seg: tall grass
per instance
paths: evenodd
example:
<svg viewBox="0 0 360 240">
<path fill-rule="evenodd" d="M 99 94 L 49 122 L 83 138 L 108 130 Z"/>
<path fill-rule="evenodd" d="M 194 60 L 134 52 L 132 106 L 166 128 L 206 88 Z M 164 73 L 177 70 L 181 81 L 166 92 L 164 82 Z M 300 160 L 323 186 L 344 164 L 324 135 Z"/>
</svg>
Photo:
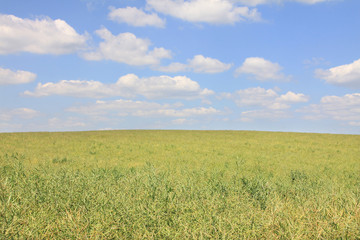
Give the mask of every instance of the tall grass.
<svg viewBox="0 0 360 240">
<path fill-rule="evenodd" d="M 0 134 L 0 239 L 22 238 L 45 239 L 246 239 L 359 239 L 360 233 L 360 136 L 254 132 L 208 131 L 106 131 L 108 132 Z"/>
</svg>

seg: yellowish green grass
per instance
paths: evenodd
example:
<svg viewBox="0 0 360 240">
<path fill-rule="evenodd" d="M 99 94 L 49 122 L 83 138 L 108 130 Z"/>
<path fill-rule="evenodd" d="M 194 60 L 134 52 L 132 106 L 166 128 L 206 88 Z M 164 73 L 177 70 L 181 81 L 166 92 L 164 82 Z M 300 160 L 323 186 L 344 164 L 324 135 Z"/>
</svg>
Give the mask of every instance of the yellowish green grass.
<svg viewBox="0 0 360 240">
<path fill-rule="evenodd" d="M 49 239 L 346 239 L 359 239 L 360 233 L 360 135 L 343 135 L 231 131 L 100 131 L 96 132 L 50 133 L 0 133 L 0 239 L 22 238 Z"/>
</svg>

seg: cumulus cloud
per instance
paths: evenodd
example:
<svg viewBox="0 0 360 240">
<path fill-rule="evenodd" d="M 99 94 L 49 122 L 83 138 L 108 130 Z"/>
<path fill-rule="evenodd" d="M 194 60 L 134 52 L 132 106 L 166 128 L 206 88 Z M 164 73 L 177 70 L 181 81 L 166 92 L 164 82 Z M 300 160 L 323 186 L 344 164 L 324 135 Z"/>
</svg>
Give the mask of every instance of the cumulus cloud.
<svg viewBox="0 0 360 240">
<path fill-rule="evenodd" d="M 303 108 L 298 110 L 298 112 L 306 113 L 305 114 L 304 118 L 309 120 L 328 119 L 332 119 L 344 122 L 350 125 L 355 126 L 360 124 L 360 93 L 355 93 L 351 94 L 347 94 L 343 96 L 326 96 L 322 97 L 319 104 L 312 104 Z"/>
<path fill-rule="evenodd" d="M 205 57 L 201 55 L 197 55 L 192 58 L 193 59 L 187 59 L 188 64 L 176 63 L 172 63 L 168 66 L 158 67 L 157 70 L 167 72 L 193 71 L 199 73 L 218 73 L 226 71 L 230 69 L 232 65 L 233 64 L 227 64 L 220 61 L 216 59 L 208 57 Z"/>
<path fill-rule="evenodd" d="M 290 103 L 294 103 L 307 102 L 309 99 L 309 97 L 304 95 L 305 94 L 299 93 L 297 94 L 291 91 L 289 91 L 285 94 L 281 95 L 277 98 L 276 99 L 277 101 Z"/>
<path fill-rule="evenodd" d="M 191 0 L 187 1 L 181 0 L 147 0 L 148 7 L 153 9 L 158 12 L 187 21 L 192 22 L 202 23 L 219 24 L 233 24 L 237 22 L 246 20 L 257 21 L 261 20 L 260 13 L 255 9 L 250 9 L 247 7 L 241 6 L 237 6 L 233 1 L 223 0 Z"/>
<path fill-rule="evenodd" d="M 284 94 L 279 94 L 276 90 L 270 89 L 266 89 L 259 87 L 251 88 L 239 90 L 232 94 L 228 93 L 223 94 L 224 98 L 232 99 L 236 104 L 240 108 L 244 109 L 241 114 L 241 121 L 251 121 L 257 118 L 274 119 L 285 118 L 290 117 L 290 113 L 286 110 L 291 108 L 293 104 L 308 102 L 309 97 L 301 93 L 296 93 L 289 91 Z"/>
<path fill-rule="evenodd" d="M 20 52 L 26 52 L 38 54 L 55 54 L 55 55 L 72 53 L 84 48 L 86 46 L 87 36 L 86 34 L 82 35 L 78 34 L 73 28 L 64 21 L 60 19 L 53 20 L 49 18 L 35 19 L 36 20 L 24 19 L 11 15 L 4 15 L 0 14 L 0 54 L 8 54 Z"/>
<path fill-rule="evenodd" d="M 286 109 L 291 107 L 290 104 L 306 102 L 310 99 L 302 93 L 294 93 L 290 91 L 284 94 L 280 95 L 273 89 L 266 89 L 259 87 L 255 88 L 250 88 L 242 90 L 239 90 L 229 96 L 227 96 L 234 100 L 236 104 L 240 107 L 253 107 L 255 106 L 270 109 Z"/>
<path fill-rule="evenodd" d="M 238 0 L 236 1 L 240 3 L 249 6 L 255 6 L 265 4 L 279 4 L 287 2 L 297 2 L 307 4 L 313 4 L 325 2 L 330 1 L 334 1 L 332 0 Z"/>
<path fill-rule="evenodd" d="M 80 97 L 99 98 L 107 96 L 113 96 L 115 93 L 113 88 L 102 83 L 97 81 L 75 80 L 62 80 L 56 83 L 50 82 L 43 84 L 39 82 L 34 92 L 26 91 L 25 90 L 24 95 L 36 97 L 39 97 L 55 95 L 69 96 Z"/>
<path fill-rule="evenodd" d="M 165 27 L 165 20 L 162 19 L 155 13 L 148 14 L 141 10 L 135 7 L 127 7 L 125 8 L 110 8 L 110 12 L 108 15 L 109 19 L 119 23 L 126 23 L 129 25 L 138 27 L 151 26 L 158 27 L 162 28 Z"/>
<path fill-rule="evenodd" d="M 106 28 L 102 28 L 96 31 L 96 33 L 99 37 L 103 39 L 104 41 L 100 43 L 97 51 L 84 53 L 83 56 L 86 60 L 92 60 L 96 61 L 103 60 L 110 60 L 131 65 L 139 66 L 140 65 L 155 65 L 159 64 L 161 59 L 166 58 L 171 58 L 171 51 L 163 48 L 153 48 L 151 51 L 149 48 L 151 44 L 150 40 L 138 38 L 132 33 L 122 33 L 115 36 Z"/>
<path fill-rule="evenodd" d="M 344 86 L 356 89 L 360 89 L 360 59 L 357 60 L 353 62 L 354 63 L 339 66 L 328 69 L 317 69 L 315 72 L 316 77 L 322 79 L 324 79 L 327 83 Z"/>
<path fill-rule="evenodd" d="M 274 63 L 270 61 L 263 58 L 257 57 L 250 57 L 245 59 L 245 60 L 241 66 L 235 70 L 235 74 L 238 75 L 243 74 L 247 74 L 252 75 L 255 79 L 260 81 L 279 80 L 288 80 L 290 76 L 286 76 L 282 73 L 281 72 L 282 68 L 278 63 Z"/>
<path fill-rule="evenodd" d="M 35 110 L 27 108 L 15 108 L 17 109 L 8 110 L 4 110 L 0 112 L 0 120 L 3 121 L 11 121 L 11 120 L 16 118 L 27 119 L 31 119 L 39 115 L 39 112 Z"/>
<path fill-rule="evenodd" d="M 203 55 L 195 55 L 193 59 L 189 60 L 189 64 L 188 65 L 194 72 L 213 73 L 217 73 L 225 71 L 229 69 L 233 65 L 231 64 L 226 64 L 216 59 L 211 58 L 202 56 Z"/>
<path fill-rule="evenodd" d="M 203 107 L 195 107 L 197 108 L 177 109 L 168 109 L 148 110 L 139 111 L 134 115 L 139 116 L 158 116 L 177 117 L 187 117 L 191 116 L 208 115 L 218 114 L 221 112 L 220 111 L 212 107 L 207 108 Z"/>
<path fill-rule="evenodd" d="M 335 1 L 333 0 L 291 0 L 293 1 L 301 3 L 309 4 L 313 4 L 325 2 Z"/>
<path fill-rule="evenodd" d="M 9 69 L 5 69 L 0 67 L 0 85 L 17 84 L 22 84 L 31 82 L 35 80 L 36 78 L 36 74 L 26 71 L 18 70 L 15 72 Z"/>
<path fill-rule="evenodd" d="M 127 88 L 130 92 L 134 92 L 151 99 L 160 98 L 172 98 L 176 97 L 187 98 L 201 97 L 213 94 L 214 92 L 208 89 L 201 89 L 198 83 L 184 76 L 177 76 L 173 77 L 165 76 L 161 76 L 145 78 L 139 78 L 133 74 L 129 74 L 119 78 L 116 84 L 123 88 Z"/>
<path fill-rule="evenodd" d="M 122 97 L 133 98 L 137 96 L 143 96 L 150 99 L 171 98 L 178 98 L 189 99 L 205 97 L 215 93 L 208 89 L 202 89 L 198 83 L 184 76 L 177 76 L 173 77 L 167 76 L 155 76 L 147 78 L 140 78 L 134 74 L 127 74 L 127 75 L 120 77 L 116 83 L 112 84 L 105 84 L 98 81 L 72 80 L 63 80 L 56 83 L 50 82 L 43 84 L 39 83 L 33 92 L 28 91 L 24 92 L 25 95 L 37 97 L 54 95 L 58 95 L 78 97 L 98 98 L 120 96 Z"/>
<path fill-rule="evenodd" d="M 181 108 L 184 106 L 180 103 L 170 104 L 161 104 L 153 102 L 141 101 L 125 100 L 119 99 L 121 100 L 105 101 L 96 101 L 96 103 L 85 106 L 71 107 L 66 111 L 95 116 L 98 115 L 111 114 L 119 116 L 126 116 L 149 117 L 173 117 L 180 118 L 178 117 L 200 116 L 218 114 L 222 112 L 212 107 L 208 108 L 203 107 L 189 108 Z"/>
</svg>

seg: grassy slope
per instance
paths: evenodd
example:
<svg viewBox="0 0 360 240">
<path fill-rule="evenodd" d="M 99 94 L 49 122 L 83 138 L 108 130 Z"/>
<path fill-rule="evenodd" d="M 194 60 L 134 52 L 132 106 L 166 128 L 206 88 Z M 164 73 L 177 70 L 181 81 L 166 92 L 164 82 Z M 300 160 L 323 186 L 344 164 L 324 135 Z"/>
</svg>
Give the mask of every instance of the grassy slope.
<svg viewBox="0 0 360 240">
<path fill-rule="evenodd" d="M 360 136 L 315 134 L 226 131 L 107 131 L 103 132 L 59 133 L 24 133 L 0 134 L 0 238 L 18 237 L 55 238 L 165 238 L 173 239 L 194 238 L 246 238 L 287 239 L 342 238 L 357 239 L 360 233 Z"/>
</svg>

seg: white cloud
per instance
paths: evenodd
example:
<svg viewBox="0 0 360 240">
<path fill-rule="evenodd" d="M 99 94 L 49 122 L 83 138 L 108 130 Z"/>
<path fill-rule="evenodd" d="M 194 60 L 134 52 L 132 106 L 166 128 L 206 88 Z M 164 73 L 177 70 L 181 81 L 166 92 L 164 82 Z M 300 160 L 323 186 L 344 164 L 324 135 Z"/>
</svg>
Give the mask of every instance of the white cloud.
<svg viewBox="0 0 360 240">
<path fill-rule="evenodd" d="M 49 82 L 43 84 L 39 82 L 34 92 L 26 91 L 23 93 L 28 96 L 38 97 L 56 95 L 80 97 L 99 98 L 107 96 L 112 96 L 117 93 L 109 86 L 97 81 L 75 80 L 62 80 L 57 83 Z"/>
<path fill-rule="evenodd" d="M 286 2 L 297 2 L 307 4 L 313 4 L 325 2 L 333 1 L 335 0 L 238 0 L 236 1 L 240 3 L 249 6 L 255 6 L 263 4 L 280 4 Z"/>
<path fill-rule="evenodd" d="M 298 110 L 298 112 L 306 113 L 305 114 L 304 118 L 309 120 L 328 119 L 332 119 L 345 122 L 350 125 L 354 126 L 360 123 L 360 93 L 355 93 L 351 94 L 347 94 L 343 96 L 326 96 L 322 97 L 319 104 L 312 104 L 303 108 Z"/>
<path fill-rule="evenodd" d="M 116 84 L 122 88 L 127 88 L 131 92 L 137 93 L 151 99 L 160 98 L 180 98 L 192 98 L 201 97 L 213 94 L 214 92 L 208 89 L 201 89 L 198 83 L 184 76 L 177 76 L 173 77 L 165 76 L 159 76 L 139 79 L 136 75 L 130 74 L 120 77 Z"/>
<path fill-rule="evenodd" d="M 289 91 L 284 94 L 279 94 L 276 90 L 270 89 L 266 89 L 259 87 L 251 88 L 239 90 L 232 94 L 228 93 L 224 93 L 223 96 L 225 98 L 232 99 L 239 107 L 245 110 L 241 112 L 241 121 L 251 121 L 258 118 L 267 119 L 274 119 L 287 118 L 291 116 L 291 113 L 286 109 L 290 109 L 292 104 L 307 102 L 310 98 L 301 93 L 296 93 Z"/>
<path fill-rule="evenodd" d="M 310 99 L 308 97 L 303 94 L 297 94 L 291 91 L 286 92 L 288 93 L 282 95 L 276 99 L 277 101 L 291 103 L 295 103 L 306 102 Z"/>
<path fill-rule="evenodd" d="M 17 84 L 22 84 L 31 82 L 35 80 L 36 78 L 36 74 L 27 71 L 17 70 L 16 72 L 12 71 L 9 69 L 5 69 L 0 67 L 0 85 Z"/>
<path fill-rule="evenodd" d="M 178 109 L 166 109 L 148 110 L 144 110 L 136 112 L 137 113 L 133 115 L 140 116 L 158 116 L 177 117 L 185 117 L 201 115 L 209 115 L 218 114 L 221 112 L 212 107 L 207 108 L 203 107 L 196 107 L 198 108 Z"/>
<path fill-rule="evenodd" d="M 308 4 L 313 4 L 325 2 L 335 1 L 333 0 L 292 0 L 292 1 Z"/>
<path fill-rule="evenodd" d="M 165 27 L 165 20 L 162 19 L 155 13 L 148 14 L 141 10 L 134 7 L 127 7 L 125 8 L 110 8 L 110 12 L 108 16 L 110 19 L 119 23 L 126 23 L 130 25 L 138 27 L 151 26 L 158 27 L 162 28 Z"/>
<path fill-rule="evenodd" d="M 304 102 L 308 102 L 308 97 L 303 94 L 299 93 L 297 94 L 290 91 L 285 94 L 279 95 L 275 90 L 271 89 L 266 89 L 259 87 L 255 88 L 250 88 L 236 91 L 234 94 L 228 95 L 228 97 L 232 98 L 239 107 L 253 107 L 255 106 L 270 109 L 286 109 L 291 107 L 290 104 Z"/>
<path fill-rule="evenodd" d="M 31 119 L 39 115 L 39 112 L 35 110 L 27 108 L 15 108 L 17 109 L 8 110 L 4 110 L 0 112 L 0 120 L 3 121 L 11 121 L 11 120 L 20 118 L 23 119 Z"/>
<path fill-rule="evenodd" d="M 188 64 L 176 63 L 172 63 L 168 66 L 162 67 L 158 67 L 157 70 L 167 72 L 193 71 L 199 73 L 218 73 L 226 71 L 230 69 L 232 65 L 233 64 L 227 64 L 220 61 L 216 59 L 208 57 L 205 57 L 201 55 L 197 55 L 192 58 L 193 59 L 187 59 Z"/>
<path fill-rule="evenodd" d="M 156 65 L 160 63 L 161 59 L 166 58 L 171 58 L 171 51 L 163 48 L 155 48 L 151 50 L 149 48 L 151 44 L 150 40 L 138 38 L 132 33 L 122 33 L 115 36 L 106 28 L 103 28 L 96 31 L 96 34 L 101 37 L 104 41 L 100 43 L 98 49 L 93 52 L 84 53 L 83 56 L 86 60 L 93 60 L 97 61 L 102 60 L 110 60 L 131 65 L 139 66 L 140 65 Z"/>
<path fill-rule="evenodd" d="M 256 106 L 260 106 L 270 108 L 274 104 L 275 100 L 278 96 L 278 95 L 274 90 L 270 89 L 267 90 L 263 88 L 258 87 L 256 88 L 250 88 L 236 91 L 235 93 L 231 95 L 231 97 L 239 107 Z"/>
<path fill-rule="evenodd" d="M 237 0 L 237 2 L 238 2 L 245 5 L 250 6 L 255 6 L 263 4 L 279 3 L 282 1 L 280 0 Z"/>
<path fill-rule="evenodd" d="M 110 112 L 114 112 L 116 115 L 121 116 L 135 115 L 138 111 L 169 108 L 180 107 L 183 105 L 181 104 L 161 104 L 153 102 L 139 101 L 127 100 L 119 99 L 121 100 L 103 101 L 97 100 L 95 104 L 91 104 L 84 106 L 80 106 L 68 108 L 67 111 L 72 112 L 89 115 L 104 115 Z"/>
<path fill-rule="evenodd" d="M 274 63 L 270 61 L 263 58 L 257 57 L 249 57 L 251 58 L 246 58 L 242 65 L 234 71 L 236 75 L 244 74 L 248 74 L 253 75 L 255 79 L 260 81 L 279 80 L 288 80 L 290 76 L 286 76 L 282 73 L 281 72 L 282 68 L 278 63 Z"/>
<path fill-rule="evenodd" d="M 339 66 L 324 70 L 325 69 L 317 69 L 315 72 L 316 77 L 322 79 L 324 79 L 327 83 L 344 86 L 357 89 L 360 88 L 360 59 L 357 60 L 353 62 L 354 63 Z"/>
<path fill-rule="evenodd" d="M 49 18 L 37 19 L 33 20 L 29 19 L 24 19 L 11 15 L 0 15 L 0 54 L 9 54 L 19 52 L 27 52 L 39 54 L 66 54 L 78 51 L 86 46 L 87 35 L 80 35 L 69 25 L 64 21 L 60 19 L 53 20 Z"/>
<path fill-rule="evenodd" d="M 66 110 L 72 112 L 94 116 L 100 116 L 106 114 L 108 115 L 111 114 L 119 116 L 125 116 L 148 117 L 174 117 L 178 118 L 195 116 L 199 116 L 212 115 L 221 113 L 222 112 L 212 107 L 208 108 L 203 107 L 189 108 L 181 108 L 184 106 L 180 103 L 170 104 L 161 104 L 153 102 L 139 101 L 125 100 L 119 99 L 121 100 L 105 101 L 96 101 L 96 103 L 85 106 L 72 107 Z"/>
<path fill-rule="evenodd" d="M 150 99 L 171 98 L 180 98 L 189 99 L 205 97 L 215 93 L 208 89 L 201 89 L 198 83 L 184 76 L 177 76 L 173 77 L 167 76 L 157 76 L 146 78 L 140 78 L 133 74 L 127 74 L 127 75 L 120 77 L 115 84 L 106 84 L 96 81 L 74 80 L 63 80 L 57 83 L 50 82 L 43 84 L 39 83 L 34 92 L 27 91 L 23 94 L 30 96 L 39 97 L 43 96 L 58 95 L 78 97 L 98 98 L 118 96 L 130 98 L 129 97 L 143 96 Z"/>
<path fill-rule="evenodd" d="M 147 0 L 148 7 L 153 9 L 158 12 L 178 18 L 186 21 L 193 22 L 216 24 L 233 24 L 237 22 L 246 20 L 257 21 L 261 20 L 260 13 L 255 9 L 250 9 L 247 7 L 242 6 L 240 7 L 236 6 L 233 2 L 226 0 L 192 0 L 188 1 L 180 0 Z"/>
<path fill-rule="evenodd" d="M 189 60 L 189 66 L 194 72 L 213 73 L 217 73 L 225 71 L 229 69 L 233 65 L 223 63 L 220 61 L 216 59 L 211 58 L 202 56 L 203 55 L 195 55 L 193 59 Z"/>
</svg>

